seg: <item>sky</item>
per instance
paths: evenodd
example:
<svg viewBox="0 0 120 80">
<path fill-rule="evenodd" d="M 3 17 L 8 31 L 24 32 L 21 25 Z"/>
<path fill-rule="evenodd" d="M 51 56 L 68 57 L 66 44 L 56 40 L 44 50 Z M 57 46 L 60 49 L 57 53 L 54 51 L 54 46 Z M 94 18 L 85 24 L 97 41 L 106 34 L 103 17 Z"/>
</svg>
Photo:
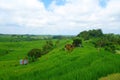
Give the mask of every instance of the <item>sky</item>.
<svg viewBox="0 0 120 80">
<path fill-rule="evenodd" d="M 3 34 L 34 34 L 53 35 L 76 35 L 82 31 L 86 30 L 95 29 L 102 29 L 104 33 L 111 33 L 120 34 L 120 0 L 0 0 L 0 33 Z"/>
</svg>

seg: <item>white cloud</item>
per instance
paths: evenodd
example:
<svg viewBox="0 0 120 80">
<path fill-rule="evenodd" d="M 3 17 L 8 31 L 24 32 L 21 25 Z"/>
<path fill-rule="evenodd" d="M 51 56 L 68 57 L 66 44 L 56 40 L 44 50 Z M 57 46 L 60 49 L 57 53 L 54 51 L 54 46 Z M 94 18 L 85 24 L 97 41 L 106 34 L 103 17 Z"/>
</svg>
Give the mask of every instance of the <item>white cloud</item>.
<svg viewBox="0 0 120 80">
<path fill-rule="evenodd" d="M 55 0 L 53 1 L 48 10 L 44 7 L 43 3 L 37 0 L 0 0 L 0 25 L 4 27 L 6 27 L 2 25 L 8 24 L 14 24 L 19 25 L 19 27 L 25 28 L 26 26 L 27 30 L 25 30 L 29 33 L 33 33 L 33 32 L 39 34 L 37 33 L 43 34 L 41 33 L 52 34 L 76 34 L 83 30 L 87 30 L 91 28 L 101 28 L 105 31 L 108 32 L 114 30 L 113 32 L 117 31 L 120 29 L 120 4 L 120 0 L 109 0 L 108 4 L 107 4 L 106 8 L 104 8 L 100 7 L 99 2 L 99 0 L 67 0 L 65 4 L 66 5 L 63 5 L 59 6 L 55 4 Z M 36 32 L 34 31 L 32 32 L 31 28 L 32 29 L 37 31 Z M 19 31 L 18 29 L 18 33 L 20 33 Z M 0 31 L 1 33 L 2 31 L 2 30 Z M 8 26 L 10 25 L 6 25 Z M 119 32 L 115 32 L 117 33 Z M 14 31 L 13 32 L 14 34 Z"/>
</svg>

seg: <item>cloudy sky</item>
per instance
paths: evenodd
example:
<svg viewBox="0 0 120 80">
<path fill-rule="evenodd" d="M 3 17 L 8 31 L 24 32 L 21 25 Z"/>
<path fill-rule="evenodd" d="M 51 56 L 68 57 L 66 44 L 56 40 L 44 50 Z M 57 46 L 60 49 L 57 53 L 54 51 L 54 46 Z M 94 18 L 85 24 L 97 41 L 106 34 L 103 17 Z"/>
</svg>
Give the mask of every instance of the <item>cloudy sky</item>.
<svg viewBox="0 0 120 80">
<path fill-rule="evenodd" d="M 95 29 L 100 28 L 102 29 L 104 33 L 113 33 L 120 34 L 120 0 L 0 0 L 0 33 L 9 34 L 43 34 L 70 35 L 75 35 L 84 30 Z"/>
</svg>

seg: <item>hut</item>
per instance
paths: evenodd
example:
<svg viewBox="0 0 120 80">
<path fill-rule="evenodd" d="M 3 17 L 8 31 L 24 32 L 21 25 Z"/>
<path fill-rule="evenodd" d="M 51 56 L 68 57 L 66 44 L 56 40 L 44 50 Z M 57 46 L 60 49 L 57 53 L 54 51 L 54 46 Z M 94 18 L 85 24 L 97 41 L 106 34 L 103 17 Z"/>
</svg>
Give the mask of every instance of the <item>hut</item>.
<svg viewBox="0 0 120 80">
<path fill-rule="evenodd" d="M 28 59 L 20 59 L 20 65 L 24 65 L 28 64 Z"/>
</svg>

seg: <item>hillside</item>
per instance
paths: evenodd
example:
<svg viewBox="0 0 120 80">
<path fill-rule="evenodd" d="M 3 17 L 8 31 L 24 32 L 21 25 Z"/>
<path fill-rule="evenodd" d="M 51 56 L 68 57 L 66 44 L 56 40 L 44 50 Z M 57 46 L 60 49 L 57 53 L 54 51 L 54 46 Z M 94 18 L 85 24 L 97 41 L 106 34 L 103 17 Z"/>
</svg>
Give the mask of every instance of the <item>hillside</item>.
<svg viewBox="0 0 120 80">
<path fill-rule="evenodd" d="M 116 73 L 120 73 L 120 62 L 119 64 L 120 59 L 120 55 L 118 54 L 113 54 L 110 52 L 106 51 L 103 49 L 102 48 L 99 52 L 96 47 L 95 49 L 94 46 L 94 45 L 88 41 L 84 41 L 83 44 L 84 47 L 81 48 L 81 47 L 76 48 L 71 52 L 66 51 L 63 49 L 65 45 L 65 44 L 70 43 L 73 41 L 69 39 L 65 39 L 67 40 L 60 40 L 60 43 L 51 51 L 47 54 L 40 57 L 38 61 L 31 63 L 27 65 L 21 65 L 19 64 L 19 60 L 25 56 L 30 49 L 35 48 L 40 48 L 45 44 L 45 40 L 34 41 L 26 42 L 28 41 L 16 42 L 0 42 L 0 50 L 4 52 L 6 50 L 11 50 L 9 53 L 4 55 L 0 56 L 0 80 L 97 80 L 101 77 L 106 76 L 109 74 Z M 54 42 L 57 40 L 53 40 Z M 1 51 L 0 55 L 2 53 Z"/>
</svg>

